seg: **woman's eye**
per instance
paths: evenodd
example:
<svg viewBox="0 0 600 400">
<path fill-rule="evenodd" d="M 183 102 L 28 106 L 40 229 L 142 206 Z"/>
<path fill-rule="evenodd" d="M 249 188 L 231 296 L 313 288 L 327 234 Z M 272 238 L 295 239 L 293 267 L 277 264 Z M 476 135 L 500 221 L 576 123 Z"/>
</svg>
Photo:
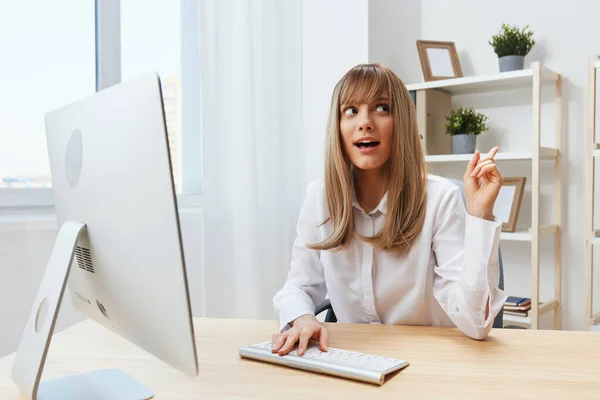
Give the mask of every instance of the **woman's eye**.
<svg viewBox="0 0 600 400">
<path fill-rule="evenodd" d="M 349 115 L 353 115 L 358 113 L 357 109 L 353 107 L 349 107 L 344 110 L 344 114 Z"/>
<path fill-rule="evenodd" d="M 384 104 L 381 104 L 376 107 L 376 111 L 381 112 L 389 112 L 390 108 L 388 105 Z"/>
</svg>

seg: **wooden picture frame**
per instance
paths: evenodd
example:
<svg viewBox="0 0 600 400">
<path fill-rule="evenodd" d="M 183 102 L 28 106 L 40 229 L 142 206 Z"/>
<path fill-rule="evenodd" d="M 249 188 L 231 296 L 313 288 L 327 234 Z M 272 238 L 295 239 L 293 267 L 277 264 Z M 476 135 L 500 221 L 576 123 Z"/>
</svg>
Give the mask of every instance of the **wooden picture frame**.
<svg viewBox="0 0 600 400">
<path fill-rule="evenodd" d="M 509 177 L 504 179 L 503 184 L 495 204 L 494 207 L 494 215 L 502 221 L 502 232 L 515 232 L 526 182 L 526 177 Z"/>
<path fill-rule="evenodd" d="M 434 41 L 417 40 L 417 46 L 424 79 L 426 82 L 444 79 L 448 79 L 462 77 L 462 71 L 454 42 Z"/>
</svg>

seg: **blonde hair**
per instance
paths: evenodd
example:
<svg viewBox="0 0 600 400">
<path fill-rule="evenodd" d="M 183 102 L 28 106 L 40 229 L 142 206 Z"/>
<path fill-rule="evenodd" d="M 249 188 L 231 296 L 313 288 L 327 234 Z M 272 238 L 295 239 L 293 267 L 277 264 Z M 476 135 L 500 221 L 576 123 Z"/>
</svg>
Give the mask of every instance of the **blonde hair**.
<svg viewBox="0 0 600 400">
<path fill-rule="evenodd" d="M 344 153 L 340 130 L 341 104 L 359 104 L 370 103 L 385 93 L 391 101 L 391 111 L 393 119 L 393 131 L 390 158 L 387 163 L 389 170 L 389 177 L 387 207 L 387 216 L 384 228 L 373 237 L 365 237 L 358 235 L 362 240 L 373 244 L 385 251 L 404 253 L 411 247 L 420 235 L 425 220 L 426 204 L 426 168 L 424 155 L 421 147 L 413 102 L 405 86 L 397 75 L 384 66 L 377 64 L 360 64 L 348 71 L 337 84 L 333 92 L 326 134 L 325 188 L 329 217 L 325 222 L 330 221 L 333 229 L 330 237 L 322 242 L 310 245 L 310 248 L 321 250 L 340 249 L 346 247 L 350 242 L 354 233 L 354 224 L 352 204 L 354 186 L 353 165 Z"/>
</svg>

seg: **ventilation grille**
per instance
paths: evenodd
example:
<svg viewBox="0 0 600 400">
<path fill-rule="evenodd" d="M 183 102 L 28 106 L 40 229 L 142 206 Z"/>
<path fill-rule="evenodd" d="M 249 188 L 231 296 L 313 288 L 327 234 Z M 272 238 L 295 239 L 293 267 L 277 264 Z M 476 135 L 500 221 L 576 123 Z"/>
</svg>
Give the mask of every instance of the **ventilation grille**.
<svg viewBox="0 0 600 400">
<path fill-rule="evenodd" d="M 76 248 L 76 257 L 79 268 L 87 271 L 91 273 L 95 273 L 92 261 L 90 251 L 89 249 L 78 246 Z"/>
</svg>

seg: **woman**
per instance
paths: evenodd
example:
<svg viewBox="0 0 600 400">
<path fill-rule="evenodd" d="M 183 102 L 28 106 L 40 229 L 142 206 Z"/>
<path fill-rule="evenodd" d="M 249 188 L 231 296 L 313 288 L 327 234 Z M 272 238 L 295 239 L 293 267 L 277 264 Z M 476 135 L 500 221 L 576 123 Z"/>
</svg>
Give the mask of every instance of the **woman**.
<svg viewBox="0 0 600 400">
<path fill-rule="evenodd" d="M 420 142 L 413 103 L 405 86 L 390 69 L 377 64 L 355 66 L 337 84 L 333 93 L 326 137 L 326 155 L 325 178 L 309 185 L 297 226 L 297 238 L 293 247 L 291 269 L 285 285 L 274 297 L 274 306 L 280 317 L 280 332 L 272 336 L 272 351 L 285 355 L 298 343 L 297 354 L 303 355 L 310 339 L 318 340 L 322 351 L 327 349 L 330 333 L 314 317 L 314 308 L 328 295 L 339 322 L 456 326 L 473 339 L 484 339 L 489 333 L 494 319 L 506 298 L 498 287 L 499 271 L 497 255 L 502 222 L 493 217 L 493 207 L 502 184 L 502 177 L 494 162 L 497 147 L 483 158 L 477 151 L 469 163 L 464 176 L 466 211 L 458 187 L 443 178 L 427 175 L 423 153 Z"/>
</svg>

